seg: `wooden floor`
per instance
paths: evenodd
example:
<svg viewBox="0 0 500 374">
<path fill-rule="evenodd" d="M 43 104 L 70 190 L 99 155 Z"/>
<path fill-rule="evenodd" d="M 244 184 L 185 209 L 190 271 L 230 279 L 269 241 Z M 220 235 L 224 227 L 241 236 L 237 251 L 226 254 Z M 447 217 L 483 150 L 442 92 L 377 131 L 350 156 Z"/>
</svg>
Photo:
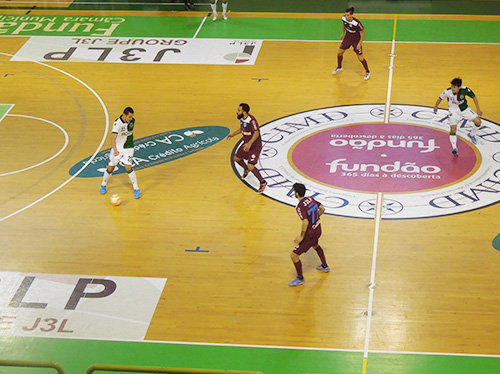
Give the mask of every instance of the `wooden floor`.
<svg viewBox="0 0 500 374">
<path fill-rule="evenodd" d="M 76 178 L 41 202 L 20 213 L 0 222 L 0 261 L 2 271 L 46 273 L 165 277 L 169 279 L 145 339 L 153 340 L 362 349 L 365 337 L 367 307 L 375 221 L 324 215 L 322 244 L 333 270 L 328 276 L 315 271 L 317 260 L 313 252 L 302 256 L 307 285 L 293 289 L 286 285 L 295 275 L 289 255 L 301 226 L 293 208 L 256 194 L 239 180 L 231 168 L 230 157 L 235 141 L 230 139 L 189 157 L 137 172 L 143 198 L 135 201 L 127 175 L 112 176 L 106 197 L 98 194 L 100 178 Z M 390 43 L 365 43 L 365 54 L 373 73 L 369 82 L 362 81 L 363 69 L 352 52 L 346 53 L 343 76 L 331 77 L 338 45 L 330 42 L 305 42 L 265 41 L 256 66 L 234 67 L 196 65 L 139 65 L 68 63 L 52 65 L 82 80 L 99 94 L 109 111 L 110 122 L 127 106 L 133 106 L 136 116 L 135 138 L 191 126 L 219 125 L 237 129 L 236 110 L 239 102 L 248 102 L 260 124 L 294 113 L 327 106 L 386 102 Z M 491 241 L 500 231 L 500 205 L 496 205 L 463 214 L 438 218 L 381 222 L 378 250 L 375 299 L 370 348 L 374 350 L 487 354 L 500 354 L 499 283 L 500 253 L 492 248 Z M 40 198 L 67 181 L 69 168 L 95 151 L 103 138 L 105 119 L 100 102 L 85 88 L 60 72 L 30 62 L 10 62 L 8 56 L 0 55 L 1 71 L 14 75 L 2 78 L 0 102 L 16 104 L 11 112 L 47 119 L 62 126 L 69 133 L 69 147 L 54 161 L 30 170 L 1 178 L 0 220 Z M 456 75 L 478 95 L 485 118 L 500 122 L 498 99 L 500 52 L 499 45 L 400 44 L 396 45 L 396 57 L 391 102 L 431 106 Z M 65 140 L 60 130 L 33 119 L 8 116 L 0 125 L 3 139 L 0 174 L 33 165 L 58 152 Z M 24 38 L 2 38 L 0 51 L 11 55 L 25 42 Z M 118 209 L 108 203 L 109 193 L 119 193 L 124 201 Z M 210 253 L 184 252 L 199 246 Z M 253 77 L 270 78 L 259 83 Z"/>
</svg>

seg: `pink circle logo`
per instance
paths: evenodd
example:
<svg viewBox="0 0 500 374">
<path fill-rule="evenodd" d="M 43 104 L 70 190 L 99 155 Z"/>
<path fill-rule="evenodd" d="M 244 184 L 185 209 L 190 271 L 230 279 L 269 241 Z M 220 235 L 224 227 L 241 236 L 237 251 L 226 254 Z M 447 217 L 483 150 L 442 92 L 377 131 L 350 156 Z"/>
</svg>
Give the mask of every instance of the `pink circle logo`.
<svg viewBox="0 0 500 374">
<path fill-rule="evenodd" d="M 416 125 L 396 123 L 385 124 L 379 123 L 360 123 L 326 129 L 312 134 L 297 141 L 291 148 L 288 156 L 290 165 L 298 172 L 306 177 L 324 185 L 361 192 L 407 193 L 435 189 L 455 183 L 466 178 L 476 171 L 480 164 L 482 158 L 468 142 L 461 142 L 459 158 L 452 155 L 448 133 L 434 128 Z"/>
<path fill-rule="evenodd" d="M 435 114 L 432 107 L 407 104 L 393 104 L 388 108 L 382 104 L 358 104 L 313 109 L 279 118 L 261 126 L 263 148 L 257 166 L 268 183 L 263 195 L 276 201 L 295 206 L 293 184 L 297 182 L 305 184 L 309 195 L 321 202 L 326 209 L 326 213 L 341 216 L 373 219 L 378 193 L 383 193 L 382 219 L 409 219 L 441 216 L 461 213 L 483 208 L 500 202 L 500 125 L 483 117 L 480 129 L 474 129 L 472 122 L 464 119 L 458 123 L 454 147 L 458 148 L 458 158 L 453 155 L 450 139 L 449 111 L 440 108 Z M 257 189 L 260 182 L 250 174 L 244 181 L 250 188 Z M 243 170 L 240 165 L 233 163 L 234 172 L 241 178 Z M 470 136 L 472 130 L 477 130 L 473 141 Z"/>
</svg>

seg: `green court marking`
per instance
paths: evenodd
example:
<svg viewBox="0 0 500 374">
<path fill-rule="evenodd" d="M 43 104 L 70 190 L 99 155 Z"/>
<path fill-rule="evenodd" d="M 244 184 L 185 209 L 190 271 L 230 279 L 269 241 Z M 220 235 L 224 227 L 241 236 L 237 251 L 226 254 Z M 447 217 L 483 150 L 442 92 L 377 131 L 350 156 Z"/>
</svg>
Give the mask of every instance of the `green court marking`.
<svg viewBox="0 0 500 374">
<path fill-rule="evenodd" d="M 381 353 L 370 353 L 368 359 L 367 374 L 383 374 L 387 373 L 410 374 L 473 374 L 500 373 L 500 357 L 459 356 L 420 354 L 403 354 Z"/>
<path fill-rule="evenodd" d="M 200 38 L 222 38 L 255 39 L 296 40 L 324 40 L 328 41 L 339 40 L 342 29 L 342 23 L 340 19 L 319 19 L 285 18 L 231 18 L 224 22 L 214 22 L 207 20 L 197 37 Z M 368 31 L 365 40 L 370 41 L 392 41 L 392 34 L 393 20 L 367 20 L 362 23 Z"/>
<path fill-rule="evenodd" d="M 51 361 L 60 363 L 68 374 L 84 374 L 89 366 L 95 363 L 141 366 L 154 366 L 207 369 L 260 371 L 266 374 L 332 373 L 351 374 L 358 373 L 362 357 L 362 352 L 347 352 L 273 348 L 261 348 L 230 346 L 174 344 L 170 343 L 121 342 L 63 339 L 37 338 L 0 338 L 0 357 L 5 359 Z M 0 368 L 0 374 L 12 372 L 5 372 Z"/>
<path fill-rule="evenodd" d="M 0 35 L 21 36 L 63 36 L 86 37 L 175 38 L 192 38 L 202 22 L 202 17 L 179 17 L 83 16 L 53 16 L 49 15 L 24 17 L 5 15 L 0 15 Z M 196 38 L 256 39 L 271 40 L 313 40 L 338 41 L 342 28 L 340 19 L 269 18 L 268 18 L 229 18 L 229 20 L 213 22 L 209 18 L 204 24 Z M 496 21 L 403 20 L 398 20 L 397 41 L 414 42 L 458 42 L 481 43 L 500 43 L 500 22 Z M 387 42 L 392 41 L 393 19 L 368 19 L 362 21 L 367 31 L 365 40 Z"/>
<path fill-rule="evenodd" d="M 492 244 L 495 249 L 500 251 L 500 234 L 498 234 L 494 239 L 492 243 Z"/>
<path fill-rule="evenodd" d="M 362 368 L 363 352 L 317 350 L 257 347 L 204 345 L 145 342 L 126 342 L 44 338 L 11 338 L 1 337 L 0 342 L 0 357 L 5 359 L 51 361 L 60 363 L 68 374 L 85 373 L 87 368 L 94 363 L 142 366 L 156 366 L 207 369 L 260 371 L 266 374 L 297 374 L 302 373 L 359 374 Z M 376 374 L 396 373 L 401 374 L 452 374 L 463 373 L 488 374 L 500 372 L 500 357 L 452 356 L 421 354 L 370 353 L 368 360 L 367 374 Z M 0 368 L 0 374 L 13 373 L 14 372 Z"/>
<path fill-rule="evenodd" d="M 0 104 L 0 123 L 3 119 L 12 108 L 15 105 L 11 104 Z"/>
<path fill-rule="evenodd" d="M 262 12 L 313 13 L 343 13 L 346 7 L 354 5 L 357 12 L 368 13 L 421 14 L 476 14 L 495 15 L 500 14 L 500 1 L 462 0 L 439 0 L 385 1 L 361 0 L 350 2 L 325 0 L 303 1 L 278 0 L 266 1 L 231 0 L 229 9 L 234 12 Z M 142 1 L 134 0 L 74 0 L 69 7 L 43 7 L 43 4 L 38 5 L 36 9 L 62 9 L 85 10 L 126 10 L 149 11 L 183 11 L 183 0 L 164 1 L 160 0 L 146 0 Z M 0 8 L 12 8 L 28 9 L 33 5 L 29 4 L 14 3 Z M 208 1 L 201 5 L 197 6 L 195 10 L 200 11 L 209 10 Z"/>
<path fill-rule="evenodd" d="M 454 42 L 477 43 L 500 43 L 500 22 L 494 21 L 475 21 L 435 20 L 431 21 L 427 20 L 398 20 L 397 37 L 397 41 L 441 42 Z"/>
</svg>

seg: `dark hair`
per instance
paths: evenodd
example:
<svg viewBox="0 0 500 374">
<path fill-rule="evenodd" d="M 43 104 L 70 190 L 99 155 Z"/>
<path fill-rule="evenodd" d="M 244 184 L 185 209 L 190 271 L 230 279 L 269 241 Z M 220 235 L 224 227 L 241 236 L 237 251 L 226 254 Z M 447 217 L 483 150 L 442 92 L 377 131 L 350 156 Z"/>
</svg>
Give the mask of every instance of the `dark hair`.
<svg viewBox="0 0 500 374">
<path fill-rule="evenodd" d="M 249 113 L 250 109 L 250 106 L 249 105 L 245 103 L 241 103 L 239 106 L 241 107 L 244 112 Z"/>
<path fill-rule="evenodd" d="M 126 107 L 123 112 L 125 115 L 129 115 L 127 114 L 132 113 L 133 115 L 134 111 L 131 107 Z"/>
<path fill-rule="evenodd" d="M 349 7 L 351 8 L 347 8 L 345 11 L 345 12 L 350 14 L 354 14 L 354 7 Z"/>
<path fill-rule="evenodd" d="M 300 197 L 304 197 L 305 196 L 306 188 L 304 184 L 299 183 L 295 183 L 293 186 L 294 190 Z"/>
<path fill-rule="evenodd" d="M 461 87 L 462 85 L 462 79 L 460 78 L 455 78 L 451 81 L 451 85 L 454 86 Z"/>
</svg>

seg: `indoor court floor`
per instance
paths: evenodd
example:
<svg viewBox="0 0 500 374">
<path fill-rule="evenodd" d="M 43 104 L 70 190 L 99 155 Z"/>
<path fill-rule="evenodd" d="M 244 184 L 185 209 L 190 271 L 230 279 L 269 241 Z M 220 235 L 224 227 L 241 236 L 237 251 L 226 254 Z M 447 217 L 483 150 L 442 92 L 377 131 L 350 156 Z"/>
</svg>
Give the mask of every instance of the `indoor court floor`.
<svg viewBox="0 0 500 374">
<path fill-rule="evenodd" d="M 0 130 L 2 136 L 0 174 L 0 359 L 57 362 L 70 374 L 83 373 L 94 364 L 260 372 L 265 374 L 500 373 L 500 238 L 500 108 L 498 101 L 500 54 L 500 16 L 493 14 L 424 14 L 414 6 L 382 7 L 380 12 L 356 13 L 366 29 L 363 51 L 372 73 L 369 80 L 352 50 L 345 52 L 342 73 L 333 76 L 344 10 L 351 2 L 336 3 L 334 11 L 309 12 L 277 0 L 275 10 L 257 3 L 255 13 L 247 11 L 248 2 L 229 0 L 229 20 L 212 21 L 208 3 L 197 3 L 194 11 L 183 11 L 183 2 L 0 1 Z M 301 228 L 291 189 L 299 181 L 326 207 L 321 242 L 332 271 L 328 274 L 317 272 L 318 259 L 313 250 L 302 256 L 306 284 L 289 288 L 296 272 L 289 257 Z M 128 105 L 135 109 L 135 168 L 142 197 L 136 200 L 122 164 L 110 178 L 105 196 L 98 193 L 110 146 L 111 125 Z M 476 93 L 483 115 L 476 145 L 468 139 L 469 124 L 461 121 L 458 131 L 459 157 L 451 155 L 446 101 L 433 113 L 435 101 L 455 76 Z M 240 126 L 235 114 L 240 103 L 248 103 L 261 128 L 264 149 L 258 164 L 268 185 L 261 195 L 253 174 L 241 181 L 241 169 L 231 161 L 241 138 L 225 139 Z M 50 373 L 52 369 L 0 367 L 0 373 Z M 119 207 L 109 204 L 112 193 L 122 196 Z"/>
</svg>

